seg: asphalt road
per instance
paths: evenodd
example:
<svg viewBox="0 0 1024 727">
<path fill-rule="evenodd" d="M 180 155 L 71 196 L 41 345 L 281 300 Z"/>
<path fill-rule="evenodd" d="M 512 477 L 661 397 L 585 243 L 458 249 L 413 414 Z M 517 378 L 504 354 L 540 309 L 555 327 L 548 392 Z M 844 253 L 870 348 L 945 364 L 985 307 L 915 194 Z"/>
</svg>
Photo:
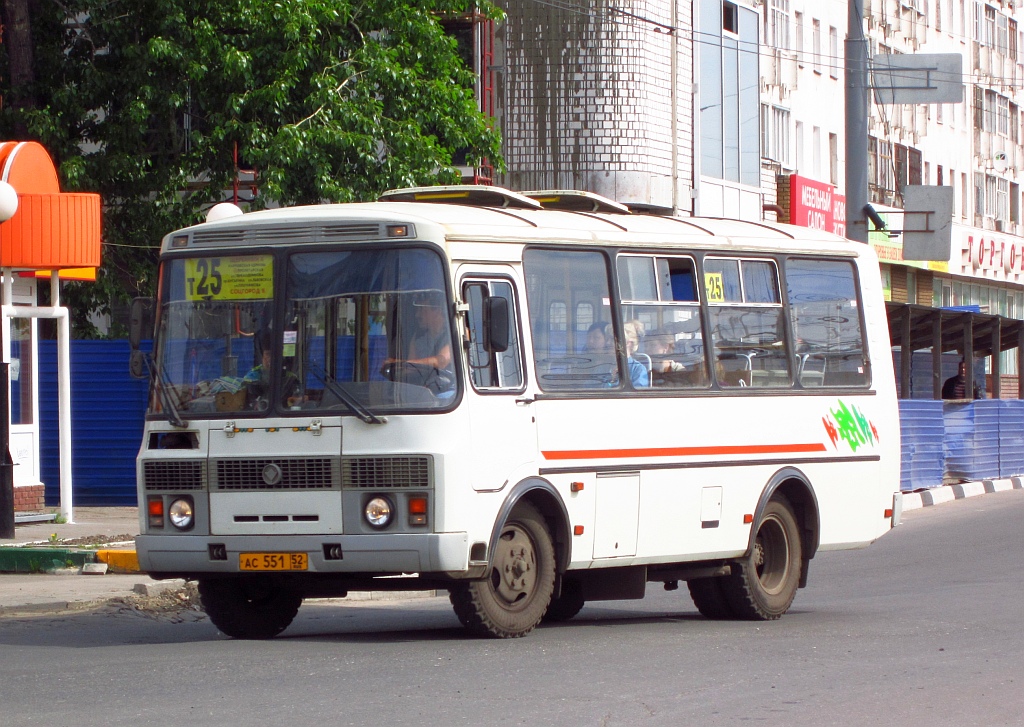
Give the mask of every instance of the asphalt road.
<svg viewBox="0 0 1024 727">
<path fill-rule="evenodd" d="M 698 616 L 684 588 L 669 594 L 653 584 L 645 600 L 594 604 L 569 623 L 542 627 L 523 640 L 495 641 L 469 638 L 443 598 L 341 605 L 337 602 L 308 602 L 283 636 L 268 642 L 230 641 L 199 615 L 158 618 L 108 609 L 90 614 L 0 618 L 0 725 L 352 725 L 841 725 L 1018 725 L 1024 723 L 1024 608 L 1024 490 L 967 499 L 909 513 L 899 528 L 865 551 L 820 554 L 811 564 L 809 587 L 799 593 L 790 614 L 775 623 L 713 622 Z"/>
</svg>

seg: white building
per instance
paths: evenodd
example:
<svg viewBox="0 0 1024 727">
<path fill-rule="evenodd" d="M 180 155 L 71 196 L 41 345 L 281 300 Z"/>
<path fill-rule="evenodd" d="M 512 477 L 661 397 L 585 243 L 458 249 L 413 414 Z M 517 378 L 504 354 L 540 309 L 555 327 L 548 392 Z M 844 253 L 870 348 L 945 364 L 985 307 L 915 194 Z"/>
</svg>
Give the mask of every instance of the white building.
<svg viewBox="0 0 1024 727">
<path fill-rule="evenodd" d="M 845 234 L 844 46 L 848 5 L 832 0 L 636 0 L 630 3 L 510 0 L 504 4 L 508 20 L 497 27 L 493 55 L 477 61 L 505 140 L 506 175 L 495 180 L 513 189 L 576 188 L 607 195 L 638 210 L 756 219 L 779 219 Z M 1014 5 L 966 0 L 864 0 L 869 53 L 962 53 L 964 104 L 870 106 L 868 168 L 870 201 L 888 218 L 890 229 L 902 229 L 902 184 L 948 185 L 954 188 L 953 233 L 949 259 L 929 262 L 904 261 L 900 235 L 873 234 L 872 241 L 882 256 L 884 285 L 891 300 L 934 306 L 978 306 L 981 311 L 1024 319 L 1024 221 L 1022 217 L 1024 37 Z M 1004 358 L 1003 372 L 1015 372 L 1014 362 Z"/>
</svg>

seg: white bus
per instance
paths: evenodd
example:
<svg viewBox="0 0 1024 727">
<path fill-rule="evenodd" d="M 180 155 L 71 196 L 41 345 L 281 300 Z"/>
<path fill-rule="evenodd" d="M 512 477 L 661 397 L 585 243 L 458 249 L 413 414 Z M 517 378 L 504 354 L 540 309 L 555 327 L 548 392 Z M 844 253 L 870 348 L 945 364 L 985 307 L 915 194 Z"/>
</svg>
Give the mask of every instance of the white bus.
<svg viewBox="0 0 1024 727">
<path fill-rule="evenodd" d="M 459 620 L 476 634 L 521 637 L 543 620 L 571 619 L 587 601 L 643 598 L 648 582 L 673 590 L 684 580 L 699 612 L 713 619 L 776 619 L 788 610 L 817 551 L 865 547 L 898 522 L 899 426 L 887 324 L 877 260 L 870 247 L 805 228 L 728 220 L 637 215 L 585 193 L 514 193 L 494 188 L 449 187 L 396 190 L 374 203 L 298 207 L 240 214 L 173 232 L 163 239 L 152 355 L 133 351 L 133 370 L 148 368 L 152 392 L 137 467 L 141 533 L 136 542 L 141 567 L 155 578 L 195 578 L 208 616 L 223 633 L 238 638 L 270 638 L 289 626 L 305 597 L 343 597 L 348 591 L 447 590 Z M 133 310 L 133 344 L 146 330 L 141 304 Z"/>
</svg>

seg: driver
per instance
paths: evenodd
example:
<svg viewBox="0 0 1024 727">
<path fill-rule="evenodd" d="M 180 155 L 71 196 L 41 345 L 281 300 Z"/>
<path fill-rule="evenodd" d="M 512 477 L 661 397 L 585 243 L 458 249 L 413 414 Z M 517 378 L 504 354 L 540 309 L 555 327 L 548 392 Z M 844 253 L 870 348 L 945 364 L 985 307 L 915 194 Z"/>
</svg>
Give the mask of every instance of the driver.
<svg viewBox="0 0 1024 727">
<path fill-rule="evenodd" d="M 387 358 L 384 362 L 385 367 L 392 364 L 409 364 L 429 368 L 437 372 L 439 381 L 451 382 L 444 386 L 436 385 L 441 390 L 454 387 L 454 371 L 451 338 L 441 296 L 435 293 L 422 293 L 413 298 L 417 331 L 410 342 L 407 359 Z"/>
</svg>

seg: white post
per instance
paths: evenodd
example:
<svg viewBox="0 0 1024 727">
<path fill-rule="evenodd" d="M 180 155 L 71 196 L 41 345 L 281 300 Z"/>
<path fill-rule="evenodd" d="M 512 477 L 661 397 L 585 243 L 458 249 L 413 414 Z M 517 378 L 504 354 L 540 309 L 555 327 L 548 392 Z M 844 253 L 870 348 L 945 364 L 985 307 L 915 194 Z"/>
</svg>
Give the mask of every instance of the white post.
<svg viewBox="0 0 1024 727">
<path fill-rule="evenodd" d="M 60 297 L 59 272 L 55 270 L 51 274 L 51 298 L 54 316 L 57 320 L 58 346 L 58 392 L 60 467 L 60 502 L 61 514 L 69 523 L 73 522 L 72 453 L 71 418 L 70 333 L 70 319 L 68 309 L 60 307 Z"/>
<path fill-rule="evenodd" d="M 69 523 L 73 522 L 72 453 L 71 424 L 70 347 L 70 317 L 68 309 L 60 307 L 58 271 L 51 273 L 51 298 L 53 303 L 51 307 L 13 306 L 12 269 L 4 268 L 3 296 L 0 307 L 0 324 L 4 332 L 3 356 L 5 361 L 10 361 L 10 319 L 14 317 L 56 319 L 58 336 L 58 415 L 60 462 L 60 514 Z"/>
</svg>

